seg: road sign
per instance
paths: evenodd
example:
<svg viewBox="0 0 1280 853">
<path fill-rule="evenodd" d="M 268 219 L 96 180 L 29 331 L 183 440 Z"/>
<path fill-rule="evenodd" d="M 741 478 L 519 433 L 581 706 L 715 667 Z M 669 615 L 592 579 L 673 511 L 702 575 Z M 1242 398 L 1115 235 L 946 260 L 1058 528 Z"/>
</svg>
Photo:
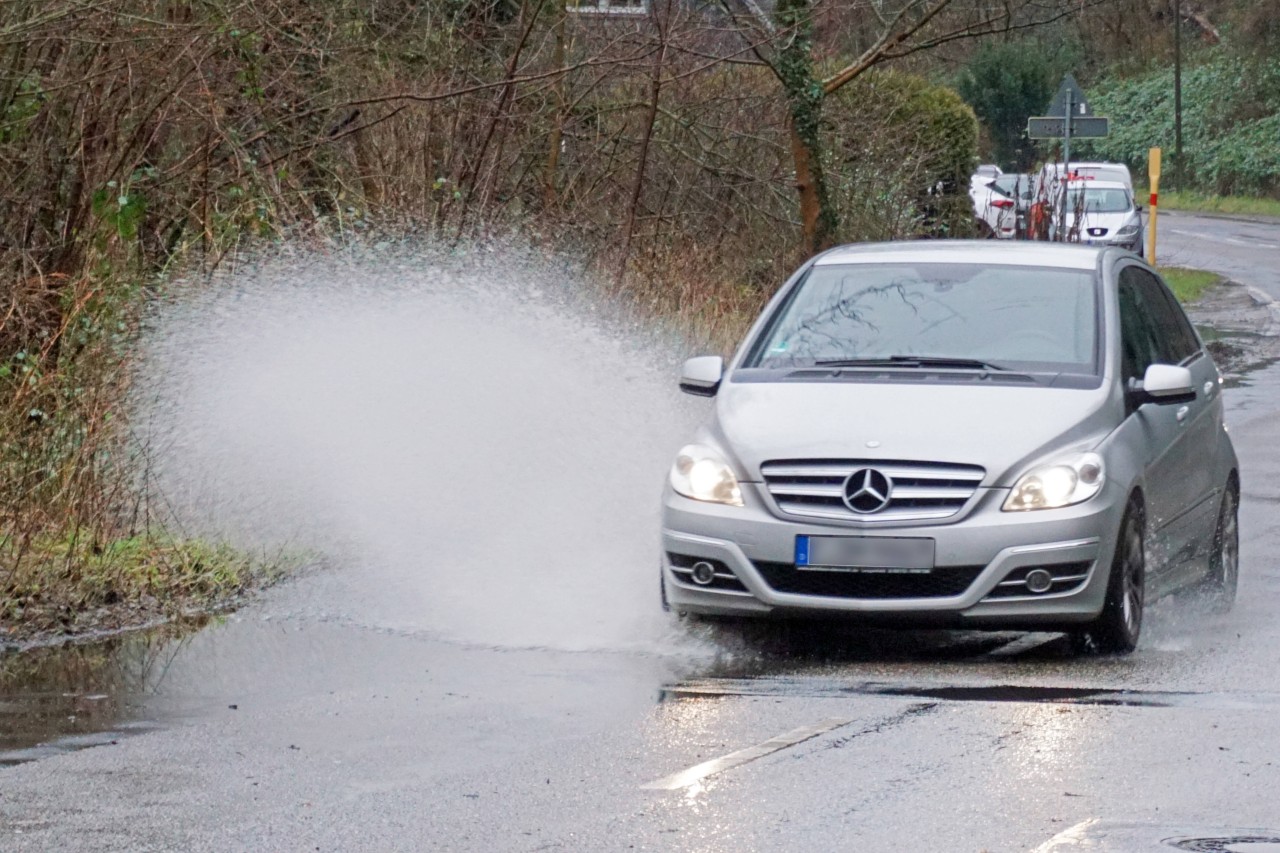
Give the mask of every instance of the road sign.
<svg viewBox="0 0 1280 853">
<path fill-rule="evenodd" d="M 1062 80 L 1058 89 L 1046 112 L 1053 116 L 1065 116 L 1069 102 L 1072 115 L 1079 116 L 1091 116 L 1092 112 L 1083 91 L 1073 76 L 1069 72 Z"/>
<path fill-rule="evenodd" d="M 1061 138 L 1066 135 L 1065 120 L 1062 116 L 1045 116 L 1028 118 L 1027 135 L 1033 139 L 1048 139 Z M 1073 115 L 1071 122 L 1070 137 L 1094 138 L 1107 136 L 1109 132 L 1109 121 L 1107 117 Z"/>
</svg>

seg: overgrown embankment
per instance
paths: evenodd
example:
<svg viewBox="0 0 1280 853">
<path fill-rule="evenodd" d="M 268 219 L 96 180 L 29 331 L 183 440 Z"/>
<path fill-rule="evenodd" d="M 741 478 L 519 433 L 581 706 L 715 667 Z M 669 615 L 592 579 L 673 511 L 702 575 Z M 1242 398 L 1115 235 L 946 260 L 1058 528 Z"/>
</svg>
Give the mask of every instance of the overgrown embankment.
<svg viewBox="0 0 1280 853">
<path fill-rule="evenodd" d="M 507 234 L 583 259 L 607 291 L 725 348 L 804 253 L 806 226 L 797 198 L 791 93 L 776 71 L 797 50 L 786 31 L 700 7 L 658 0 L 641 15 L 574 15 L 561 4 L 498 2 L 245 3 L 238 0 L 19 0 L 5 4 L 0 62 L 0 631 L 66 627 L 100 607 L 160 613 L 222 600 L 255 583 L 261 571 L 233 552 L 180 535 L 148 474 L 152 449 L 134 433 L 128 404 L 146 304 L 163 290 L 166 270 L 214 268 L 248 246 L 387 228 L 450 246 Z M 856 240 L 962 233 L 971 218 L 963 192 L 978 133 L 972 112 L 946 90 L 916 78 L 870 70 L 893 56 L 883 50 L 860 64 L 832 63 L 830 80 L 809 80 L 834 94 L 812 97 L 814 132 L 805 154 L 822 175 L 835 240 Z M 990 33 L 994 20 L 905 13 L 891 21 L 860 17 L 813 50 L 842 57 L 843 41 L 926 48 L 943 33 Z"/>
<path fill-rule="evenodd" d="M 1182 74 L 1182 127 L 1183 143 L 1182 186 L 1176 185 L 1174 75 L 1172 67 L 1164 67 L 1135 76 L 1102 78 L 1093 87 L 1095 113 L 1113 116 L 1109 137 L 1081 143 L 1081 155 L 1127 163 L 1136 177 L 1146 176 L 1149 148 L 1159 145 L 1164 151 L 1162 188 L 1189 191 L 1207 199 L 1236 196 L 1280 198 L 1280 65 L 1280 60 L 1270 53 L 1254 54 L 1223 45 L 1196 56 Z"/>
</svg>

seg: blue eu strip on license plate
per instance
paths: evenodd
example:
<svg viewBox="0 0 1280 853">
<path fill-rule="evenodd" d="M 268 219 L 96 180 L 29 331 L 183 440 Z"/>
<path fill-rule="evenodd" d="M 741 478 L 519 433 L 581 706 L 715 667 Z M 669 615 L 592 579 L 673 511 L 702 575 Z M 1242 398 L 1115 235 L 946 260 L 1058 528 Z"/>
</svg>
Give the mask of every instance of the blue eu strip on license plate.
<svg viewBox="0 0 1280 853">
<path fill-rule="evenodd" d="M 795 545 L 795 564 L 798 566 L 807 566 L 809 563 L 809 537 L 805 535 L 797 535 Z"/>
</svg>

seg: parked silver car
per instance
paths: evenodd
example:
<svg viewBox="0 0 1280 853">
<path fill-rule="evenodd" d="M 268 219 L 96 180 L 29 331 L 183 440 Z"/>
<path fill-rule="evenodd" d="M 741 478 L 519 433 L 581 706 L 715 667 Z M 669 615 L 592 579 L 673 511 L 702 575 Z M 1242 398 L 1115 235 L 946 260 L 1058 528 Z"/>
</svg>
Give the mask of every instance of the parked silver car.
<svg viewBox="0 0 1280 853">
<path fill-rule="evenodd" d="M 718 356 L 690 359 L 683 368 L 682 390 L 716 398 L 710 418 L 673 462 L 662 502 L 662 601 L 680 613 L 746 616 L 818 614 L 966 627 L 1065 630 L 1101 651 L 1127 652 L 1138 642 L 1145 601 L 1192 584 L 1203 584 L 1223 607 L 1234 599 L 1238 570 L 1238 462 L 1223 423 L 1219 372 L 1193 327 L 1158 275 L 1138 257 L 1114 248 L 1047 244 L 937 241 L 839 247 L 819 255 L 799 269 L 769 304 L 726 369 Z"/>
</svg>

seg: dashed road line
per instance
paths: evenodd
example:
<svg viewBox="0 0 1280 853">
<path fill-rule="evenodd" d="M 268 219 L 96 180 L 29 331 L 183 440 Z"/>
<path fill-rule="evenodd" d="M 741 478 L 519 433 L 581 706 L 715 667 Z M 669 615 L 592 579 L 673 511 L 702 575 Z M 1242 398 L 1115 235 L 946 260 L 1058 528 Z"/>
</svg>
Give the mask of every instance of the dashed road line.
<svg viewBox="0 0 1280 853">
<path fill-rule="evenodd" d="M 839 717 L 825 719 L 815 724 L 794 729 L 769 739 L 757 745 L 738 750 L 717 758 L 706 761 L 679 772 L 645 784 L 640 788 L 651 790 L 676 790 L 690 786 L 707 777 L 741 765 L 850 724 L 855 721 L 851 718 Z"/>
</svg>

